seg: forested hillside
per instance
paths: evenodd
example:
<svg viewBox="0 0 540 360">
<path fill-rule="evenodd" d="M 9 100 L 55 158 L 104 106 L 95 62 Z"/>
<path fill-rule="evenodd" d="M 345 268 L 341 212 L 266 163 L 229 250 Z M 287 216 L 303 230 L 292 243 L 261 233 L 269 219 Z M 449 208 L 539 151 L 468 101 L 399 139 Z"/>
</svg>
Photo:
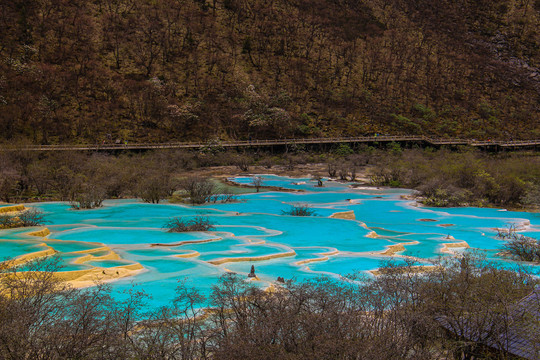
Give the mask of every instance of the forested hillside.
<svg viewBox="0 0 540 360">
<path fill-rule="evenodd" d="M 355 135 L 379 133 L 503 139 L 540 138 L 540 0 L 134 0 L 13 0 L 0 2 L 0 141 L 45 143 L 196 140 Z"/>
</svg>

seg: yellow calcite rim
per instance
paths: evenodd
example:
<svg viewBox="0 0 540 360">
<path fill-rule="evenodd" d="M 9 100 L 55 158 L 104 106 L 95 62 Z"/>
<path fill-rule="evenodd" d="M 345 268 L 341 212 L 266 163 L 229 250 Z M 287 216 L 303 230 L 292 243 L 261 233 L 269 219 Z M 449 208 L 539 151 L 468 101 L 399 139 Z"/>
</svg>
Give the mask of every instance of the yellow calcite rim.
<svg viewBox="0 0 540 360">
<path fill-rule="evenodd" d="M 386 250 L 380 253 L 382 255 L 389 256 L 393 256 L 398 252 L 404 251 L 406 250 L 405 245 L 416 245 L 420 243 L 417 241 L 413 241 L 411 242 L 405 242 L 387 246 Z"/>
<path fill-rule="evenodd" d="M 82 288 L 96 285 L 98 283 L 108 282 L 122 278 L 133 276 L 145 269 L 140 263 L 135 263 L 133 264 L 107 268 L 107 269 L 96 267 L 91 269 L 74 271 L 60 272 L 55 273 L 59 280 L 66 282 L 74 288 Z"/>
<path fill-rule="evenodd" d="M 7 262 L 7 266 L 10 267 L 18 266 L 20 265 L 36 259 L 39 258 L 49 256 L 56 254 L 56 251 L 45 243 L 42 243 L 41 246 L 45 246 L 46 248 L 45 250 L 29 253 L 19 256 L 14 259 Z"/>
<path fill-rule="evenodd" d="M 49 235 L 50 235 L 50 231 L 48 228 L 44 228 L 44 229 L 37 231 L 27 233 L 27 235 L 39 237 L 45 237 Z"/>
<path fill-rule="evenodd" d="M 253 261 L 260 261 L 273 259 L 278 258 L 294 256 L 296 255 L 296 251 L 291 251 L 289 252 L 283 253 L 263 256 L 255 257 L 247 257 L 229 258 L 225 258 L 216 260 L 208 261 L 208 263 L 215 265 L 220 265 L 226 263 L 234 262 Z"/>
<path fill-rule="evenodd" d="M 194 251 L 187 253 L 183 254 L 179 254 L 173 256 L 175 257 L 182 258 L 187 258 L 196 257 L 200 256 L 200 253 L 196 251 Z"/>
<path fill-rule="evenodd" d="M 102 256 L 96 256 L 91 253 L 87 253 L 84 255 L 78 258 L 73 261 L 74 264 L 82 264 L 89 261 L 113 260 L 121 260 L 121 258 L 118 254 L 113 251 L 108 247 L 100 247 L 102 248 L 93 249 L 93 252 L 97 252 L 109 250 L 107 254 Z"/>
<path fill-rule="evenodd" d="M 319 253 L 316 255 L 322 255 L 322 257 L 315 258 L 303 260 L 297 262 L 294 264 L 298 266 L 314 262 L 318 262 L 330 260 L 328 256 L 336 255 L 340 253 L 338 252 L 340 251 L 336 250 L 335 251 L 323 253 Z"/>
<path fill-rule="evenodd" d="M 441 251 L 441 252 L 448 253 L 454 253 L 449 249 L 456 248 L 470 248 L 469 244 L 465 241 L 460 241 L 462 242 L 448 243 L 444 243 L 442 248 Z"/>
<path fill-rule="evenodd" d="M 330 215 L 330 218 L 342 219 L 349 220 L 356 220 L 355 214 L 354 211 L 350 210 L 352 211 L 339 212 L 333 213 L 334 214 Z"/>
<path fill-rule="evenodd" d="M 10 206 L 0 207 L 0 213 L 21 212 L 20 211 L 25 211 L 25 206 L 23 205 L 12 205 L 14 206 Z"/>
<path fill-rule="evenodd" d="M 137 262 L 132 264 L 124 265 L 108 268 L 94 267 L 82 270 L 64 271 L 59 271 L 54 273 L 55 278 L 61 282 L 65 282 L 75 288 L 82 288 L 96 285 L 97 283 L 108 282 L 122 278 L 133 276 L 145 269 Z M 73 253 L 82 255 L 74 260 L 72 264 L 83 264 L 89 261 L 112 260 L 121 260 L 121 257 L 107 246 L 102 246 L 95 248 L 72 252 Z M 46 249 L 39 251 L 26 254 L 19 256 L 14 259 L 4 263 L 8 268 L 18 266 L 36 259 L 53 255 L 57 253 L 52 247 L 45 243 L 41 243 Z M 27 233 L 29 235 L 39 237 L 44 237 L 49 235 L 51 231 L 47 228 L 38 231 Z M 101 252 L 107 250 L 107 254 L 100 256 L 93 255 L 93 253 Z"/>
<path fill-rule="evenodd" d="M 222 237 L 216 237 L 214 238 L 198 240 L 188 240 L 170 244 L 159 243 L 155 243 L 150 245 L 152 247 L 175 247 L 184 245 L 189 244 L 198 244 L 210 242 L 219 241 L 223 239 Z"/>
</svg>

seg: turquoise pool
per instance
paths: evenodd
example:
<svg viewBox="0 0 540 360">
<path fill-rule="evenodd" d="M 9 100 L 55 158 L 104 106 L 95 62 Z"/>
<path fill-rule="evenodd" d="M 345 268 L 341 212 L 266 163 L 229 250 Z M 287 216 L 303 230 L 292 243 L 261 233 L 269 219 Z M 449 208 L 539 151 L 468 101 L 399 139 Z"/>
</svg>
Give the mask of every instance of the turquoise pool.
<svg viewBox="0 0 540 360">
<path fill-rule="evenodd" d="M 456 208 L 443 209 L 421 207 L 401 196 L 410 194 L 409 190 L 355 187 L 348 183 L 325 181 L 325 187 L 315 187 L 316 183 L 308 178 L 299 179 L 263 175 L 264 184 L 302 191 L 298 192 L 264 192 L 239 195 L 240 202 L 199 206 L 167 204 L 148 204 L 133 200 L 105 201 L 101 209 L 73 211 L 68 204 L 60 202 L 25 204 L 45 212 L 51 234 L 44 238 L 26 234 L 36 229 L 0 230 L 0 251 L 3 257 L 15 258 L 24 254 L 46 249 L 43 243 L 57 251 L 66 270 L 77 270 L 95 267 L 108 268 L 140 263 L 145 269 L 135 276 L 118 280 L 111 284 L 119 299 L 123 291 L 135 286 L 152 295 L 149 306 L 162 306 L 173 300 L 179 279 L 207 294 L 221 275 L 229 271 L 247 275 L 254 264 L 261 287 L 275 283 L 277 276 L 301 280 L 323 275 L 335 277 L 377 269 L 389 257 L 381 254 L 391 245 L 406 243 L 405 250 L 397 253 L 396 261 L 402 261 L 401 256 L 414 256 L 422 263 L 441 255 L 445 243 L 465 242 L 472 248 L 488 250 L 488 256 L 500 262 L 496 252 L 504 242 L 496 238 L 496 229 L 515 225 L 526 235 L 538 238 L 540 234 L 540 214 L 505 211 L 498 209 Z M 206 215 L 215 226 L 214 231 L 186 233 L 168 233 L 163 227 L 170 217 Z M 294 204 L 306 204 L 315 210 L 315 216 L 297 217 L 283 214 Z M 86 262 L 73 262 L 84 255 L 103 256 L 112 251 L 120 256 L 121 260 L 101 260 L 90 257 Z M 332 214 L 352 210 L 356 220 L 333 218 Z M 245 184 L 251 182 L 251 176 L 230 179 Z"/>
</svg>

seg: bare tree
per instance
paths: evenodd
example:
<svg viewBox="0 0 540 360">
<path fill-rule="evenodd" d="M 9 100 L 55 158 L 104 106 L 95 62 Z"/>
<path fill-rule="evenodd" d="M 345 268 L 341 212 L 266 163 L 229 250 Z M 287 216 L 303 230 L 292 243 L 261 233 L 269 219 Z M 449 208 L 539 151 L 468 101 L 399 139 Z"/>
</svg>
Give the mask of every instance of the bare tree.
<svg viewBox="0 0 540 360">
<path fill-rule="evenodd" d="M 17 183 L 20 177 L 18 173 L 13 169 L 8 168 L 6 169 L 0 169 L 0 196 L 3 201 L 9 203 L 12 199 L 17 193 Z"/>
<path fill-rule="evenodd" d="M 337 165 L 332 163 L 328 163 L 327 167 L 328 171 L 328 174 L 330 178 L 334 178 L 336 176 L 337 172 Z"/>
<path fill-rule="evenodd" d="M 101 207 L 106 195 L 105 190 L 98 184 L 88 184 L 86 183 L 81 185 L 78 189 L 73 195 L 71 202 L 71 207 L 74 209 L 91 209 Z"/>
<path fill-rule="evenodd" d="M 39 358 L 94 358 L 104 351 L 115 351 L 110 341 L 121 338 L 120 327 L 113 326 L 112 317 L 118 310 L 109 295 L 109 287 L 99 286 L 83 291 L 70 288 L 59 280 L 55 273 L 60 269 L 58 257 L 44 258 L 25 264 L 24 270 L 8 265 L 1 270 L 0 313 L 2 320 L 0 324 L 0 357 L 6 359 Z"/>
<path fill-rule="evenodd" d="M 209 201 L 212 196 L 216 193 L 215 189 L 215 185 L 208 179 L 195 176 L 191 176 L 181 181 L 180 186 L 182 189 L 186 191 L 192 204 L 202 204 Z"/>
<path fill-rule="evenodd" d="M 234 159 L 234 163 L 241 171 L 245 172 L 249 171 L 249 167 L 251 162 L 251 159 L 246 155 L 237 155 Z"/>
<path fill-rule="evenodd" d="M 505 349 L 504 335 L 516 329 L 534 329 L 538 319 L 515 313 L 516 302 L 534 289 L 539 280 L 527 273 L 500 268 L 487 262 L 484 256 L 473 254 L 464 254 L 457 257 L 436 259 L 428 272 L 409 258 L 403 263 L 389 262 L 381 266 L 378 277 L 367 277 L 362 273 L 350 277 L 352 281 L 322 277 L 300 282 L 282 281 L 271 291 L 264 291 L 241 275 L 226 273 L 213 288 L 208 299 L 182 281 L 177 289 L 177 296 L 171 304 L 148 313 L 144 312 L 145 293 L 130 289 L 122 301 L 114 301 L 107 286 L 99 285 L 91 289 L 77 290 L 64 285 L 55 274 L 60 268 L 58 257 L 43 258 L 16 268 L 12 262 L 0 262 L 0 358 L 11 359 L 108 358 L 119 359 L 163 358 L 172 359 L 253 359 L 272 358 L 304 359 L 321 358 L 352 359 L 428 359 L 507 356 L 504 352 L 494 349 L 487 355 L 484 344 L 495 344 L 501 349 Z M 520 336 L 534 344 L 536 340 L 534 331 L 521 331 Z M 210 304 L 211 311 L 204 310 Z"/>
<path fill-rule="evenodd" d="M 156 204 L 167 197 L 172 195 L 175 187 L 170 174 L 161 174 L 157 170 L 150 174 L 143 173 L 139 175 L 139 179 L 136 188 L 136 193 L 143 201 Z"/>
<path fill-rule="evenodd" d="M 252 178 L 252 180 L 251 185 L 255 187 L 257 192 L 259 192 L 260 189 L 263 185 L 263 178 L 259 176 L 256 176 Z"/>
</svg>

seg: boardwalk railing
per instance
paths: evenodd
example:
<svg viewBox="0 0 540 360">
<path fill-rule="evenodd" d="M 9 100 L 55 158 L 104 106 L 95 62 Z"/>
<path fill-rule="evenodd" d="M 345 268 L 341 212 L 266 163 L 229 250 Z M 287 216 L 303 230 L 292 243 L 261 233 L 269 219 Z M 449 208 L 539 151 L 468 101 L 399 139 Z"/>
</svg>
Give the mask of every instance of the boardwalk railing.
<svg viewBox="0 0 540 360">
<path fill-rule="evenodd" d="M 510 147 L 527 147 L 540 145 L 540 140 L 504 141 L 481 141 L 455 138 L 451 139 L 447 138 L 432 138 L 424 136 L 369 136 L 365 137 L 344 137 L 322 138 L 284 139 L 260 140 L 228 141 L 188 142 L 150 143 L 92 144 L 64 145 L 22 145 L 16 146 L 4 145 L 0 145 L 0 150 L 49 151 L 88 151 L 111 150 L 137 150 L 160 149 L 199 149 L 217 147 L 260 147 L 278 145 L 323 144 L 352 143 L 397 142 L 410 142 L 423 143 L 436 146 L 443 145 L 466 145 L 479 147 L 496 146 L 505 148 Z"/>
</svg>

